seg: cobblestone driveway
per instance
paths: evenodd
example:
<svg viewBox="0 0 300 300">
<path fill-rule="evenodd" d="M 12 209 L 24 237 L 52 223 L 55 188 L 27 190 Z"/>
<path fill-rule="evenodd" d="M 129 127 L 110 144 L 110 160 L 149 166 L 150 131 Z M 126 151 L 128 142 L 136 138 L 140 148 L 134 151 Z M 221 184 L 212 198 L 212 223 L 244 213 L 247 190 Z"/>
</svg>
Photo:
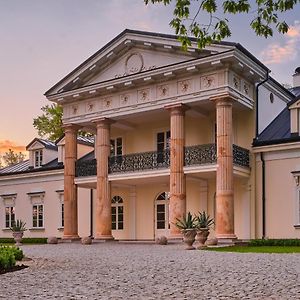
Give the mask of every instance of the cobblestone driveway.
<svg viewBox="0 0 300 300">
<path fill-rule="evenodd" d="M 16 272 L 0 275 L 0 299 L 300 299 L 300 254 L 253 254 L 225 253 L 202 251 L 184 251 L 181 245 L 170 245 L 166 246 L 138 244 L 121 244 L 116 243 L 101 243 L 88 246 L 73 244 L 23 246 L 24 253 L 33 259 L 29 268 Z"/>
</svg>

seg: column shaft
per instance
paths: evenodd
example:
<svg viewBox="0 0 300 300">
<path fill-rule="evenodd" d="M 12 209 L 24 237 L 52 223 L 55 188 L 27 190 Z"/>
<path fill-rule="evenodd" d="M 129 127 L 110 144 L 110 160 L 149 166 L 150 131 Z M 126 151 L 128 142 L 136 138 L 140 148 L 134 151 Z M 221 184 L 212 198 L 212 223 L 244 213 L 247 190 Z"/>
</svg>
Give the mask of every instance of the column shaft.
<svg viewBox="0 0 300 300">
<path fill-rule="evenodd" d="M 174 224 L 178 221 L 175 219 L 181 219 L 185 215 L 186 211 L 186 187 L 185 176 L 183 171 L 184 163 L 184 156 L 185 134 L 184 120 L 185 116 L 185 108 L 182 104 L 169 107 L 170 111 L 170 125 L 171 129 L 170 152 L 170 202 L 169 206 L 170 226 L 170 236 L 173 237 L 180 236 L 180 230 Z"/>
<path fill-rule="evenodd" d="M 96 123 L 97 129 L 96 148 L 97 170 L 97 188 L 96 211 L 96 228 L 95 239 L 113 239 L 112 235 L 111 212 L 111 203 L 110 188 L 110 184 L 108 180 L 108 160 L 110 153 L 110 125 L 111 121 L 107 119 L 100 120 Z"/>
<path fill-rule="evenodd" d="M 217 99 L 216 106 L 217 132 L 217 160 L 216 189 L 216 236 L 220 239 L 232 239 L 236 238 L 234 231 L 234 203 L 233 180 L 233 160 L 232 137 L 233 133 L 232 128 L 232 103 L 230 98 Z"/>
<path fill-rule="evenodd" d="M 74 182 L 75 176 L 75 164 L 77 157 L 77 127 L 69 125 L 65 127 L 65 150 L 64 173 L 64 234 L 63 239 L 78 239 L 78 228 L 77 193 L 77 187 Z"/>
</svg>

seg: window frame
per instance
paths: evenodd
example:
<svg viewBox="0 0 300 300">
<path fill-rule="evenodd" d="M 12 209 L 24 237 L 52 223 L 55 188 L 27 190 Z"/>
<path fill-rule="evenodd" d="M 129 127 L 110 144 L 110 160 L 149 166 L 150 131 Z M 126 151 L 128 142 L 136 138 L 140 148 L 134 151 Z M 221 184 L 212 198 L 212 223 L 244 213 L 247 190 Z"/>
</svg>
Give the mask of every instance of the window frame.
<svg viewBox="0 0 300 300">
<path fill-rule="evenodd" d="M 44 228 L 44 204 L 42 203 L 39 204 L 37 203 L 33 204 L 32 205 L 32 228 L 35 229 L 39 229 Z M 34 209 L 35 205 L 37 208 L 37 213 L 36 226 L 34 226 Z M 42 210 L 42 217 L 40 221 L 40 211 L 39 212 L 41 206 Z M 41 220 L 42 222 L 41 226 L 40 227 L 40 222 Z"/>
<path fill-rule="evenodd" d="M 124 230 L 124 201 L 122 197 L 118 195 L 116 195 L 112 197 L 111 202 L 111 214 L 112 218 L 111 222 L 112 226 L 112 230 L 116 230 L 121 231 L 119 230 Z M 115 216 L 115 221 L 113 221 L 113 215 L 116 215 Z M 113 208 L 115 208 L 115 213 L 113 214 Z M 122 214 L 122 219 L 120 222 L 120 217 Z M 114 201 L 114 199 L 119 199 L 116 201 Z M 115 226 L 112 225 L 115 224 Z M 122 225 L 122 226 L 119 225 L 123 224 Z M 121 210 L 122 207 L 122 212 Z"/>
<path fill-rule="evenodd" d="M 34 168 L 37 168 L 42 167 L 43 161 L 43 149 L 36 149 L 38 150 L 34 150 Z"/>
<path fill-rule="evenodd" d="M 296 187 L 295 198 L 295 210 L 294 223 L 294 227 L 299 228 L 300 228 L 300 186 L 298 186 Z"/>
<path fill-rule="evenodd" d="M 123 155 L 124 153 L 124 147 L 123 138 L 120 136 L 113 138 L 110 139 L 110 157 L 119 157 Z M 118 144 L 118 142 L 121 142 L 121 144 Z M 121 150 L 119 153 L 118 150 L 121 149 Z"/>
<path fill-rule="evenodd" d="M 15 207 L 14 205 L 5 205 L 4 210 L 5 216 L 4 221 L 5 225 L 4 228 L 7 229 L 8 229 L 13 226 L 13 222 L 17 221 L 16 220 Z M 9 212 L 8 217 L 9 215 L 8 223 L 8 227 L 7 224 L 7 212 L 6 214 L 7 209 L 9 209 Z M 12 215 L 14 216 L 13 221 L 12 219 Z M 12 212 L 12 208 L 13 210 L 13 215 Z"/>
</svg>

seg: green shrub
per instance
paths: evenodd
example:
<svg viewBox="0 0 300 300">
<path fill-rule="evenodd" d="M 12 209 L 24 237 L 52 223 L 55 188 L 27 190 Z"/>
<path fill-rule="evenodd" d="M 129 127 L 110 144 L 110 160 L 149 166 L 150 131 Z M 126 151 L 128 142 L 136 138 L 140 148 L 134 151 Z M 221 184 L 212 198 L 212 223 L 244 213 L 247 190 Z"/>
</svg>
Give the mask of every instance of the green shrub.
<svg viewBox="0 0 300 300">
<path fill-rule="evenodd" d="M 23 244 L 46 244 L 47 242 L 47 238 L 23 238 L 22 241 Z M 15 242 L 13 238 L 0 238 L 0 244 L 5 244 L 9 243 L 10 244 L 14 244 Z"/>
<path fill-rule="evenodd" d="M 300 239 L 253 239 L 255 240 L 251 240 L 248 244 L 250 246 L 300 246 Z"/>
<path fill-rule="evenodd" d="M 3 253 L 9 253 L 13 254 L 13 255 L 16 261 L 17 260 L 22 260 L 24 256 L 23 252 L 20 248 L 13 246 L 0 246 L 0 256 Z"/>
<path fill-rule="evenodd" d="M 23 244 L 47 244 L 47 238 L 23 238 L 22 241 Z"/>
<path fill-rule="evenodd" d="M 18 249 L 14 247 L 9 247 L 4 246 L 0 247 L 0 270 L 4 270 L 12 268 L 14 266 L 15 266 L 16 261 L 15 252 L 19 259 L 22 253 L 22 257 L 23 256 L 23 252 L 20 249 L 21 253 L 19 251 L 15 251 Z"/>
</svg>

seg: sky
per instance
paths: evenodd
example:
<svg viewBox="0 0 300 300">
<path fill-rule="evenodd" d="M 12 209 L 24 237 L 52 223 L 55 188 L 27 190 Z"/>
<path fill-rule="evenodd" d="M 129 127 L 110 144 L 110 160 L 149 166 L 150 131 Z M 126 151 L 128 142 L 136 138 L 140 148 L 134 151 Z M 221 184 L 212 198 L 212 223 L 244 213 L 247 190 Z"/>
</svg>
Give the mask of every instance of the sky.
<svg viewBox="0 0 300 300">
<path fill-rule="evenodd" d="M 145 5 L 143 0 L 11 0 L 0 0 L 0 132 L 0 155 L 10 148 L 16 151 L 23 151 L 25 146 L 38 135 L 32 124 L 34 118 L 41 114 L 41 107 L 49 103 L 43 93 L 126 28 L 164 33 L 174 33 L 168 24 L 172 17 L 173 6 Z M 272 70 L 271 75 L 281 83 L 292 83 L 292 75 L 296 67 L 300 66 L 300 3 L 292 12 L 286 13 L 283 17 L 291 27 L 287 35 L 274 34 L 273 38 L 266 39 L 256 36 L 249 26 L 252 14 L 229 17 L 232 35 L 228 40 L 240 43 Z M 192 13 L 196 8 L 197 1 L 193 1 Z"/>
</svg>

